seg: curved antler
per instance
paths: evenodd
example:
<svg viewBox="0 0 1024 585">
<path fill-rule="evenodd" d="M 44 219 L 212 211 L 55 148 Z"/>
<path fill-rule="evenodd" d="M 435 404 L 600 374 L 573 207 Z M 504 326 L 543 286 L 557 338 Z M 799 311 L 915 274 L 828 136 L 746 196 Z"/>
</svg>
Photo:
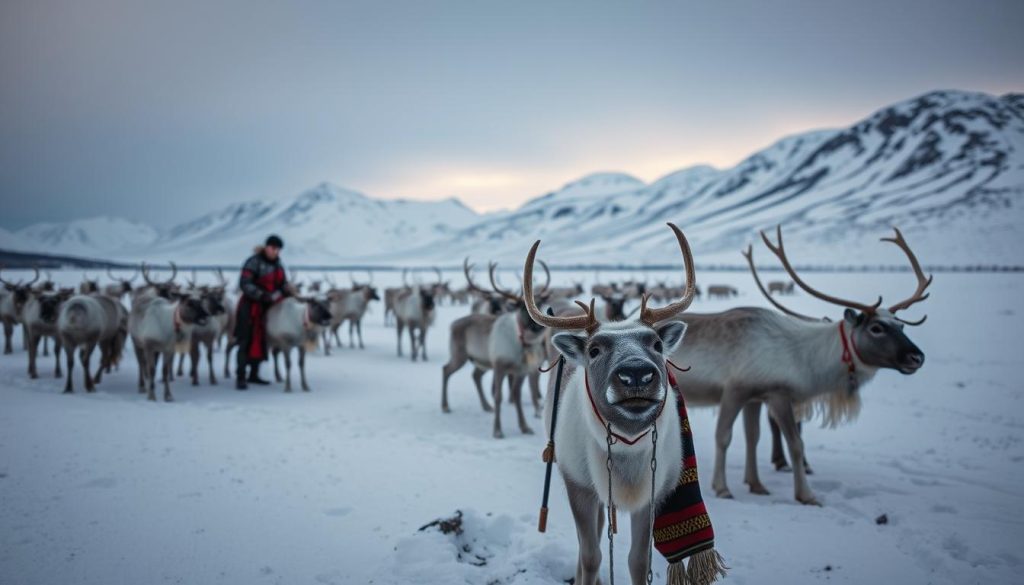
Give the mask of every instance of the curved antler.
<svg viewBox="0 0 1024 585">
<path fill-rule="evenodd" d="M 172 270 L 170 278 L 162 283 L 153 282 L 149 277 L 149 268 L 144 261 L 141 264 L 141 273 L 146 283 L 152 286 L 168 286 L 172 284 L 177 275 L 178 271 L 176 264 L 172 261 L 169 264 Z"/>
<path fill-rule="evenodd" d="M 16 285 L 4 279 L 0 275 L 0 283 L 1 283 L 8 286 L 16 286 Z M 2 270 L 4 269 L 4 265 L 0 265 L 0 274 L 2 274 Z"/>
<path fill-rule="evenodd" d="M 915 255 L 908 245 L 899 229 L 894 227 L 895 237 L 881 238 L 881 241 L 889 242 L 894 244 L 900 248 L 907 256 L 917 280 L 917 287 L 913 294 L 908 298 L 889 307 L 889 311 L 893 313 L 906 309 L 915 304 L 928 298 L 931 294 L 924 291 L 931 285 L 933 279 L 933 275 L 925 276 L 922 268 Z M 910 325 L 919 325 L 928 317 L 926 316 L 919 321 L 913 322 L 900 319 L 903 322 Z"/>
<path fill-rule="evenodd" d="M 546 275 L 546 280 L 544 286 L 539 294 L 542 296 L 547 292 L 550 286 L 551 280 L 551 273 L 549 269 L 547 264 L 542 260 L 538 260 L 538 261 L 544 270 Z"/>
<path fill-rule="evenodd" d="M 802 280 L 790 263 L 786 255 L 782 238 L 781 225 L 777 225 L 777 245 L 773 245 L 763 230 L 761 233 L 762 239 L 769 249 L 780 261 L 792 280 L 802 289 L 810 295 L 823 301 L 853 309 L 866 313 L 874 313 L 882 303 L 881 295 L 873 305 L 863 304 L 823 293 L 814 289 Z"/>
<path fill-rule="evenodd" d="M 750 270 L 757 286 L 764 297 L 777 309 L 785 314 L 802 320 L 811 321 L 819 321 L 819 320 L 809 316 L 798 313 L 789 309 L 780 303 L 767 291 L 762 283 L 756 270 L 754 262 L 752 258 L 752 245 L 748 245 L 747 250 L 741 252 L 747 260 Z"/>
<path fill-rule="evenodd" d="M 443 283 L 443 274 L 440 269 L 435 266 L 436 267 L 432 267 L 433 271 L 436 273 L 437 277 L 437 281 L 436 285 L 440 287 Z"/>
<path fill-rule="evenodd" d="M 464 260 L 463 266 L 465 279 L 470 290 L 477 292 L 485 296 L 490 296 L 491 292 L 487 291 L 476 285 L 472 278 L 471 273 L 474 265 L 469 263 L 469 257 L 467 256 Z"/>
<path fill-rule="evenodd" d="M 590 333 L 596 330 L 599 325 L 595 312 L 595 302 L 592 298 L 589 306 L 579 301 L 575 301 L 583 310 L 584 314 L 564 317 L 558 317 L 546 314 L 541 311 L 536 303 L 533 291 L 533 271 L 536 254 L 541 242 L 537 240 L 529 252 L 525 262 L 523 275 L 524 291 L 523 299 L 529 314 L 536 323 L 557 330 L 585 330 Z"/>
<path fill-rule="evenodd" d="M 407 287 L 409 286 L 407 280 L 408 268 L 403 268 L 402 276 L 402 280 L 403 286 Z"/>
<path fill-rule="evenodd" d="M 649 296 L 645 294 L 641 299 L 641 309 L 640 318 L 641 322 L 652 326 L 656 323 L 669 319 L 686 310 L 692 302 L 696 292 L 695 283 L 696 279 L 694 262 L 690 247 L 682 231 L 674 223 L 667 223 L 675 235 L 683 257 L 686 279 L 686 286 L 682 299 L 661 308 L 653 309 L 647 306 Z"/>
<path fill-rule="evenodd" d="M 522 302 L 523 298 L 504 289 L 497 284 L 497 280 L 495 274 L 497 263 L 495 262 L 489 262 L 489 280 L 494 291 L 506 298 L 514 302 Z"/>
</svg>

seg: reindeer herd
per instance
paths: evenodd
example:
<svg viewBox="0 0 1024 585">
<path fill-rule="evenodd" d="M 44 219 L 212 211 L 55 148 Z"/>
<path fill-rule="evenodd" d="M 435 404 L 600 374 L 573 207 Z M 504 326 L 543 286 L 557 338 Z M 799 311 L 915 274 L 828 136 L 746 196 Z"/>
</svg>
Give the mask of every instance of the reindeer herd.
<svg viewBox="0 0 1024 585">
<path fill-rule="evenodd" d="M 799 421 L 819 412 L 830 426 L 855 417 L 860 407 L 859 389 L 883 367 L 911 375 L 923 365 L 924 355 L 904 332 L 904 326 L 922 324 L 897 315 L 926 298 L 930 281 L 900 231 L 885 239 L 905 253 L 918 284 L 908 299 L 888 305 L 850 300 L 822 292 L 806 283 L 790 262 L 779 227 L 774 241 L 762 232 L 763 241 L 792 281 L 763 283 L 755 268 L 752 247 L 744 252 L 756 287 L 775 308 L 737 307 L 717 313 L 682 312 L 701 295 L 684 235 L 675 227 L 687 269 L 680 285 L 633 280 L 593 283 L 587 303 L 582 282 L 553 286 L 549 267 L 541 260 L 544 283 L 533 283 L 534 248 L 529 257 L 517 291 L 501 284 L 497 263 L 488 263 L 487 285 L 481 285 L 469 257 L 463 262 L 464 287 L 455 290 L 436 267 L 434 282 L 410 281 L 410 271 L 402 271 L 402 285 L 378 291 L 372 278 L 341 287 L 326 277 L 306 284 L 290 283 L 291 295 L 268 310 L 266 330 L 277 380 L 292 390 L 292 353 L 297 350 L 300 388 L 309 391 L 304 362 L 309 351 L 344 346 L 338 331 L 348 323 L 348 346 L 363 348 L 362 322 L 372 302 L 383 301 L 385 324 L 395 326 L 397 356 L 427 361 L 427 335 L 441 303 L 466 306 L 470 313 L 450 323 L 448 360 L 442 367 L 441 410 L 449 413 L 449 378 L 470 363 L 472 378 L 482 410 L 493 416 L 493 437 L 503 438 L 501 411 L 506 387 L 520 433 L 533 433 L 523 408 L 522 392 L 528 386 L 535 418 L 543 411 L 539 372 L 562 355 L 582 370 L 613 357 L 594 378 L 609 387 L 601 396 L 623 395 L 622 403 L 606 403 L 609 418 L 629 427 L 648 401 L 659 399 L 651 388 L 664 381 L 664 362 L 690 366 L 679 378 L 682 391 L 690 405 L 718 407 L 712 487 L 719 497 L 731 497 L 724 466 L 735 420 L 742 413 L 747 450 L 744 480 L 753 494 L 768 493 L 758 476 L 756 457 L 762 407 L 767 407 L 773 434 L 772 462 L 780 469 L 788 466 L 781 439 L 788 445 L 796 500 L 806 504 L 818 503 L 806 480 L 807 468 Z M 64 392 L 74 392 L 73 373 L 77 355 L 87 393 L 120 365 L 124 348 L 130 343 L 138 365 L 138 390 L 155 401 L 158 377 L 165 401 L 171 401 L 177 354 L 177 376 L 184 379 L 186 354 L 190 359 L 190 384 L 199 385 L 204 352 L 209 384 L 217 384 L 213 354 L 224 349 L 224 377 L 230 377 L 230 353 L 237 345 L 233 332 L 238 293 L 217 270 L 217 284 L 199 284 L 194 277 L 178 284 L 178 269 L 171 263 L 168 279 L 157 279 L 145 263 L 128 279 L 110 274 L 110 285 L 86 276 L 78 289 L 61 288 L 35 270 L 32 280 L 11 282 L 0 273 L 0 318 L 4 327 L 4 353 L 11 353 L 15 326 L 22 325 L 30 378 L 38 378 L 38 362 L 53 341 L 55 377 L 64 377 Z M 837 319 L 815 318 L 790 310 L 775 295 L 793 294 L 795 287 L 816 299 L 845 309 Z M 624 348 L 637 345 L 636 336 L 653 339 L 662 363 L 640 366 Z M 705 295 L 731 299 L 738 294 L 732 286 L 709 285 Z M 685 325 L 663 329 L 669 313 L 680 318 Z M 673 310 L 663 313 L 649 308 L 664 303 Z M 286 364 L 283 377 L 277 364 L 282 353 Z M 484 390 L 484 377 L 491 372 L 489 391 Z"/>
</svg>

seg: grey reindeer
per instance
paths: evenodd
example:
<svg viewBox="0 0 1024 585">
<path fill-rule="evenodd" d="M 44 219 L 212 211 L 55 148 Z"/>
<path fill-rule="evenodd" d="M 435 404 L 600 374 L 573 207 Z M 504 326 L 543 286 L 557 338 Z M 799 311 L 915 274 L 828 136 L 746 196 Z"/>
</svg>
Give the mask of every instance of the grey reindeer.
<svg viewBox="0 0 1024 585">
<path fill-rule="evenodd" d="M 557 426 L 552 440 L 554 457 L 565 484 L 580 544 L 575 579 L 576 585 L 595 585 L 598 581 L 605 508 L 612 504 L 631 515 L 632 543 L 628 558 L 629 570 L 634 585 L 646 584 L 650 562 L 649 554 L 652 538 L 653 509 L 668 497 L 680 481 L 683 447 L 679 416 L 660 416 L 661 412 L 674 413 L 677 407 L 676 393 L 669 388 L 666 359 L 681 345 L 687 325 L 675 319 L 693 302 L 695 277 L 692 254 L 681 229 L 669 223 L 677 239 L 685 263 L 686 289 L 682 298 L 662 308 L 651 308 L 644 297 L 638 318 L 616 322 L 599 322 L 592 300 L 581 315 L 556 316 L 543 313 L 534 302 L 532 283 L 533 264 L 540 242 L 534 244 L 527 257 L 524 270 L 525 301 L 530 316 L 536 322 L 559 332 L 552 337 L 554 346 L 567 360 L 561 383 Z M 550 428 L 554 399 L 555 376 L 550 377 L 546 402 L 545 425 Z M 650 440 L 638 440 L 652 429 L 657 431 L 657 466 L 652 473 L 651 463 L 655 448 Z M 609 454 L 608 440 L 611 432 L 637 440 L 615 444 L 614 456 Z"/>
<path fill-rule="evenodd" d="M 839 323 L 806 317 L 772 302 L 787 315 L 763 308 L 744 307 L 713 314 L 687 314 L 687 343 L 671 354 L 675 363 L 695 365 L 687 375 L 684 390 L 687 401 L 696 406 L 718 406 L 713 487 L 719 497 L 732 498 L 725 476 L 726 451 L 730 445 L 735 418 L 743 411 L 747 448 L 745 480 L 754 494 L 768 494 L 758 476 L 756 457 L 762 404 L 767 405 L 771 418 L 777 422 L 788 445 L 793 464 L 795 499 L 804 504 L 821 505 L 807 483 L 803 442 L 798 431 L 796 409 L 844 393 L 852 393 L 871 380 L 881 367 L 912 375 L 924 365 L 924 353 L 904 334 L 904 325 L 919 325 L 925 320 L 907 321 L 894 315 L 927 298 L 925 291 L 933 279 L 925 276 L 918 261 L 898 230 L 893 238 L 882 238 L 897 245 L 907 256 L 919 284 L 911 297 L 883 309 L 881 296 L 874 304 L 865 304 L 825 294 L 807 285 L 792 267 L 786 255 L 779 226 L 776 245 L 762 232 L 765 244 L 781 262 L 797 286 L 815 298 L 847 308 Z"/>
</svg>

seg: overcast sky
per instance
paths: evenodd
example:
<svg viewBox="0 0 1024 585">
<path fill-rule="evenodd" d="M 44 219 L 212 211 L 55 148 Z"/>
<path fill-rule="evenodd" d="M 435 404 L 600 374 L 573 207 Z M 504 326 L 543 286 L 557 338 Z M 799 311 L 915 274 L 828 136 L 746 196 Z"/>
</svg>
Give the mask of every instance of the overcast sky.
<svg viewBox="0 0 1024 585">
<path fill-rule="evenodd" d="M 38 221 L 115 214 L 164 226 L 239 200 L 289 197 L 324 180 L 380 197 L 438 198 L 456 196 L 481 211 L 513 206 L 591 171 L 626 171 L 646 181 L 697 162 L 727 167 L 783 135 L 809 129 L 847 125 L 889 103 L 942 87 L 1001 93 L 1024 90 L 1024 4 L 1021 0 L 964 2 L 871 0 L 656 2 L 465 1 L 272 2 L 181 1 L 2 0 L 0 16 L 0 227 L 14 228 Z"/>
</svg>

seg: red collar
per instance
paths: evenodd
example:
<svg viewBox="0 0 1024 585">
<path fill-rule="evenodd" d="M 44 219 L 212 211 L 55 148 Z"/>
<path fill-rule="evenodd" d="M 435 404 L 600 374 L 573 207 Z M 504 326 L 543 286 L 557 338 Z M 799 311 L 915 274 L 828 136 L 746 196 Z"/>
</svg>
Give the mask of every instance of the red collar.
<svg viewBox="0 0 1024 585">
<path fill-rule="evenodd" d="M 842 363 L 847 364 L 848 373 L 853 374 L 856 369 L 856 365 L 853 356 L 863 363 L 863 360 L 852 337 L 847 337 L 845 329 L 845 320 L 840 320 L 838 328 L 843 349 L 841 359 Z"/>
<path fill-rule="evenodd" d="M 633 439 L 629 439 L 612 431 L 609 423 L 606 422 L 599 412 L 594 401 L 589 384 L 589 375 L 584 367 L 584 378 L 586 391 L 594 414 L 603 427 L 607 429 L 611 436 L 627 445 L 634 445 L 650 433 L 649 429 Z M 661 416 L 668 396 L 667 392 L 672 390 L 671 386 L 667 391 L 665 400 L 662 401 L 655 419 L 655 422 Z M 675 387 L 675 378 L 669 371 L 668 378 L 671 385 Z M 665 370 L 668 371 L 668 365 Z"/>
</svg>

